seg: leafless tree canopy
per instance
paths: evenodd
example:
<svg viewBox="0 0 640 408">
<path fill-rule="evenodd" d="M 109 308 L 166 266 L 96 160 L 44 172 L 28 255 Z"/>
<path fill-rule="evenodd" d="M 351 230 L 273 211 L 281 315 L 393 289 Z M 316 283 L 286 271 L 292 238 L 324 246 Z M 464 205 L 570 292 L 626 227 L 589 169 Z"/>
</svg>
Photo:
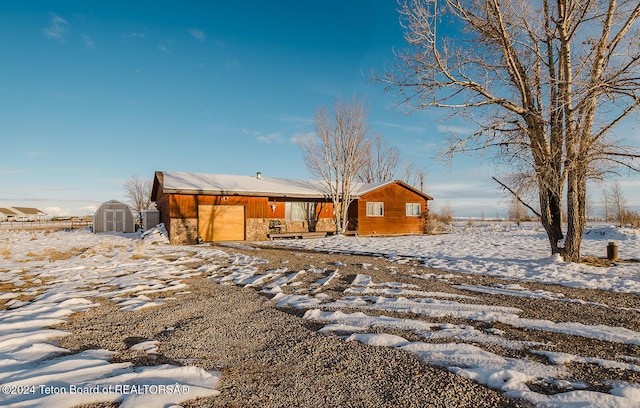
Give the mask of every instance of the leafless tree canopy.
<svg viewBox="0 0 640 408">
<path fill-rule="evenodd" d="M 625 217 L 627 200 L 622 191 L 621 185 L 617 182 L 611 185 L 605 192 L 609 197 L 609 202 L 613 210 L 613 215 L 617 223 L 621 226 L 624 224 L 624 219 Z"/>
<path fill-rule="evenodd" d="M 363 183 L 372 183 L 388 181 L 392 180 L 396 177 L 396 173 L 400 162 L 400 155 L 399 150 L 395 147 L 387 145 L 381 136 L 377 135 L 374 140 L 367 143 L 367 150 L 366 154 L 367 158 L 363 164 L 363 167 L 357 176 Z"/>
<path fill-rule="evenodd" d="M 152 207 L 151 194 L 151 190 L 153 185 L 153 181 L 149 179 L 144 179 L 137 175 L 134 175 L 124 183 L 125 194 L 128 200 L 130 206 L 134 212 L 140 216 L 141 211 Z"/>
<path fill-rule="evenodd" d="M 315 117 L 315 135 L 308 135 L 300 144 L 307 167 L 313 177 L 323 182 L 335 208 L 336 232 L 343 233 L 347 230 L 348 218 L 348 208 L 352 200 L 354 185 L 367 160 L 368 146 L 368 133 L 367 114 L 363 102 L 353 99 L 349 102 L 335 101 L 333 113 L 329 113 L 324 107 L 317 111 Z"/>
<path fill-rule="evenodd" d="M 639 30 L 640 2 L 636 0 L 408 0 L 400 5 L 401 18 L 409 48 L 397 54 L 397 66 L 378 79 L 386 84 L 388 89 L 397 91 L 402 102 L 418 109 L 430 107 L 446 108 L 477 125 L 477 132 L 469 136 L 452 136 L 444 153 L 453 154 L 467 150 L 493 151 L 516 172 L 535 182 L 540 204 L 541 220 L 547 232 L 552 252 L 562 254 L 567 261 L 577 261 L 585 222 L 586 184 L 588 178 L 602 176 L 605 172 L 625 167 L 637 171 L 637 153 L 615 139 L 612 130 L 640 106 L 640 34 Z M 567 232 L 564 247 L 561 219 L 564 204 L 567 211 Z"/>
<path fill-rule="evenodd" d="M 400 151 L 396 147 L 388 145 L 379 133 L 373 140 L 368 140 L 366 146 L 367 149 L 363 166 L 358 175 L 360 181 L 366 183 L 372 183 L 383 182 L 398 179 L 423 191 L 425 182 L 426 171 L 416 165 L 413 161 L 406 159 L 401 164 L 401 158 Z"/>
<path fill-rule="evenodd" d="M 403 163 L 401 167 L 400 175 L 400 179 L 406 183 L 413 186 L 421 191 L 425 191 L 425 185 L 426 171 L 419 167 L 414 162 L 407 159 Z"/>
</svg>

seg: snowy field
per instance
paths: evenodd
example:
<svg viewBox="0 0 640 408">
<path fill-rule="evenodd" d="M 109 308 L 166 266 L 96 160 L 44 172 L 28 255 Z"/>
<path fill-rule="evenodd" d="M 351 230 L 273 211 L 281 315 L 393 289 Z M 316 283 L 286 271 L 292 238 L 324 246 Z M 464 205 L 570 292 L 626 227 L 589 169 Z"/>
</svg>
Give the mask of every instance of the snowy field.
<svg viewBox="0 0 640 408">
<path fill-rule="evenodd" d="M 473 273 L 505 278 L 556 284 L 572 287 L 600 289 L 640 294 L 640 263 L 621 263 L 611 268 L 600 268 L 579 264 L 564 263 L 558 256 L 550 256 L 550 247 L 543 228 L 537 224 L 524 224 L 520 226 L 502 223 L 490 223 L 476 227 L 463 225 L 457 226 L 454 233 L 432 236 L 389 237 L 385 238 L 333 237 L 318 240 L 278 241 L 278 245 L 283 244 L 298 248 L 329 252 L 377 255 L 393 258 L 418 259 L 426 266 L 447 271 Z M 640 259 L 640 230 L 600 225 L 586 229 L 581 252 L 582 256 L 606 257 L 607 242 L 616 242 L 619 248 L 619 259 Z"/>
<path fill-rule="evenodd" d="M 68 333 L 47 327 L 63 322 L 70 314 L 91 308 L 96 297 L 107 298 L 119 304 L 123 312 L 162 304 L 171 298 L 151 300 L 148 294 L 172 291 L 173 295 L 188 288 L 180 280 L 198 272 L 186 270 L 179 261 L 168 262 L 162 256 L 180 256 L 187 253 L 182 248 L 165 245 L 165 238 L 157 232 L 140 241 L 139 236 L 95 235 L 86 230 L 68 232 L 14 231 L 0 233 L 0 300 L 6 301 L 4 310 L 0 310 L 0 406 L 31 407 L 66 407 L 97 401 L 122 401 L 121 407 L 165 407 L 189 399 L 217 394 L 215 387 L 220 374 L 196 368 L 164 365 L 152 367 L 135 367 L 129 363 L 110 363 L 113 352 L 106 350 L 89 350 L 73 355 L 55 345 L 54 340 Z M 155 344 L 146 342 L 131 346 L 153 353 Z"/>
<path fill-rule="evenodd" d="M 563 381 L 565 361 L 579 361 L 640 372 L 640 356 L 619 356 L 624 362 L 542 351 L 553 364 L 536 363 L 527 359 L 506 358 L 484 350 L 479 346 L 452 340 L 468 340 L 478 344 L 499 344 L 504 347 L 535 349 L 536 345 L 505 339 L 499 332 L 485 333 L 466 325 L 428 323 L 428 316 L 450 316 L 636 345 L 640 344 L 640 333 L 623 328 L 520 318 L 519 309 L 457 302 L 455 296 L 424 291 L 400 282 L 375 282 L 364 272 L 356 277 L 341 299 L 328 300 L 321 288 L 339 276 L 340 261 L 334 267 L 291 272 L 282 267 L 259 273 L 260 257 L 235 254 L 233 245 L 225 252 L 206 246 L 170 246 L 159 230 L 152 230 L 143 240 L 137 235 L 94 235 L 85 230 L 68 232 L 0 231 L 0 300 L 6 303 L 0 311 L 0 406 L 66 407 L 96 401 L 118 401 L 122 407 L 167 407 L 195 397 L 217 395 L 216 387 L 221 374 L 189 366 L 134 367 L 131 363 L 110 363 L 111 350 L 88 350 L 74 355 L 56 345 L 54 340 L 69 333 L 51 328 L 73 313 L 90 309 L 98 297 L 115 302 L 124 313 L 169 302 L 189 290 L 183 280 L 193 275 L 205 275 L 222 284 L 244 285 L 274 295 L 274 304 L 305 310 L 305 318 L 326 324 L 321 331 L 327 334 L 338 333 L 346 340 L 378 346 L 396 347 L 416 355 L 429 364 L 447 367 L 450 371 L 542 406 L 577 407 L 640 407 L 640 385 L 616 381 L 608 394 L 584 390 L 584 385 Z M 544 232 L 535 226 L 490 225 L 477 227 L 458 227 L 455 232 L 447 235 L 384 238 L 330 237 L 326 239 L 276 242 L 303 249 L 384 256 L 399 264 L 413 258 L 426 266 L 453 272 L 463 272 L 578 287 L 640 294 L 640 263 L 623 263 L 607 268 L 568 264 L 550 254 Z M 640 258 L 640 243 L 635 230 L 600 227 L 587 230 L 582 255 L 605 256 L 607 241 L 617 241 L 621 258 Z M 526 290 L 523 286 L 491 287 L 468 285 L 467 291 L 574 301 L 556 292 Z M 525 383 L 538 377 L 554 383 L 566 392 L 546 396 L 530 390 Z M 372 327 L 409 331 L 426 340 L 413 343 L 396 334 L 366 333 Z M 297 276 L 310 273 L 317 278 L 307 290 L 285 294 L 284 287 L 300 287 Z M 383 312 L 405 311 L 425 317 L 419 320 L 385 317 Z M 154 354 L 156 344 L 151 341 L 131 346 Z M 209 262 L 195 270 L 185 266 L 204 259 Z M 428 339 L 452 339 L 431 344 Z M 231 267 L 225 266 L 230 257 L 234 260 Z M 344 308 L 358 312 L 345 313 Z"/>
</svg>

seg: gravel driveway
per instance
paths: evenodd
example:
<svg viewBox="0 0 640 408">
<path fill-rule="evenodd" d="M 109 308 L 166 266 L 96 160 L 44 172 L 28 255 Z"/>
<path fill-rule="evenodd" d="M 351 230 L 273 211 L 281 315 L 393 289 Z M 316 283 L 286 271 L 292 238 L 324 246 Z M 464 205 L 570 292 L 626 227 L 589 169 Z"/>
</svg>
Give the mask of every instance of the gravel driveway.
<svg viewBox="0 0 640 408">
<path fill-rule="evenodd" d="M 190 291 L 159 307 L 124 313 L 107 301 L 92 310 L 75 315 L 60 327 L 73 333 L 60 341 L 60 345 L 75 352 L 83 349 L 104 348 L 118 352 L 116 359 L 140 365 L 174 364 L 193 365 L 223 373 L 218 396 L 183 403 L 187 407 L 439 407 L 530 406 L 526 401 L 507 398 L 502 393 L 452 373 L 445 368 L 429 366 L 411 354 L 395 348 L 370 346 L 318 333 L 323 324 L 302 317 L 304 310 L 288 307 L 277 308 L 271 295 L 259 292 L 260 287 L 240 287 L 222 279 L 195 277 L 187 281 Z M 471 292 L 460 285 L 491 286 L 515 284 L 507 280 L 438 271 L 421 267 L 415 262 L 399 263 L 376 257 L 328 254 L 276 248 L 219 247 L 232 256 L 226 261 L 229 268 L 242 256 L 267 260 L 256 265 L 262 272 L 285 267 L 290 271 L 316 269 L 339 270 L 339 277 L 322 289 L 328 300 L 341 298 L 358 274 L 366 274 L 376 282 L 398 282 L 414 285 L 420 290 L 460 295 L 456 302 L 519 308 L 521 318 L 613 326 L 640 332 L 640 299 L 637 295 L 518 282 L 529 290 L 564 294 L 563 298 L 556 300 Z M 640 346 L 495 323 L 491 328 L 510 340 L 536 343 L 536 349 L 578 355 L 589 358 L 629 362 L 620 356 L 640 356 Z M 640 371 L 611 368 L 583 361 L 567 363 L 569 381 L 585 383 L 586 389 L 607 392 L 611 381 L 640 382 Z M 482 344 L 481 348 L 504 357 L 523 358 L 548 363 L 547 358 L 526 348 L 515 349 L 495 344 Z M 383 313 L 388 316 L 424 319 L 434 323 L 465 324 L 486 332 L 488 323 L 445 316 L 436 318 L 400 312 Z M 316 290 L 313 276 L 298 277 L 296 284 L 283 288 L 283 293 L 306 294 Z M 128 347 L 145 339 L 159 341 L 157 355 L 133 350 Z M 559 391 L 557 385 L 542 382 L 527 384 L 537 392 L 551 394 Z M 415 334 L 384 330 L 411 340 Z M 416 278 L 417 273 L 431 278 Z M 201 265 L 188 265 L 196 270 Z"/>
</svg>

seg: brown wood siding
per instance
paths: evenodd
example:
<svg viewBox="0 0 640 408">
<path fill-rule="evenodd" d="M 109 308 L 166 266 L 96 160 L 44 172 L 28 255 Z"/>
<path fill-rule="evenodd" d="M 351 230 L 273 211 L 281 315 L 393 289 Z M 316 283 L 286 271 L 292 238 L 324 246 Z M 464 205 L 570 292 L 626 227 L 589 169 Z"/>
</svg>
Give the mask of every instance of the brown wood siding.
<svg viewBox="0 0 640 408">
<path fill-rule="evenodd" d="M 358 232 L 362 235 L 408 234 L 423 233 L 424 221 L 424 215 L 428 208 L 428 201 L 423 197 L 397 184 L 391 184 L 362 196 L 363 197 L 352 204 L 357 207 L 358 223 Z M 367 202 L 380 202 L 384 203 L 384 216 L 366 216 L 366 206 Z M 421 207 L 421 216 L 406 216 L 406 203 L 419 203 Z M 350 214 L 353 214 L 354 210 L 352 208 Z"/>
<path fill-rule="evenodd" d="M 241 205 L 245 207 L 246 218 L 269 218 L 271 211 L 267 197 L 232 196 L 208 196 L 202 195 L 197 197 L 197 205 Z"/>
<path fill-rule="evenodd" d="M 197 218 L 197 196 L 193 195 L 170 194 L 170 219 L 186 219 L 191 218 L 193 219 Z"/>
<path fill-rule="evenodd" d="M 317 209 L 316 213 L 317 219 L 331 219 L 335 217 L 334 212 L 334 208 L 333 203 L 319 203 L 317 207 Z"/>
<path fill-rule="evenodd" d="M 271 201 L 268 203 L 269 207 L 269 211 L 270 213 L 268 218 L 279 219 L 284 219 L 285 217 L 285 202 L 279 202 Z M 271 208 L 272 206 L 276 207 L 272 210 Z"/>
<path fill-rule="evenodd" d="M 170 218 L 198 218 L 197 209 L 197 205 L 242 205 L 246 207 L 246 218 L 266 218 L 270 217 L 271 210 L 268 204 L 268 199 L 264 197 L 228 196 L 182 195 L 184 194 L 171 194 L 170 205 Z"/>
<path fill-rule="evenodd" d="M 171 234 L 170 225 L 170 204 L 169 195 L 159 192 L 156 198 L 156 207 L 159 211 L 160 215 L 160 222 L 163 223 L 169 234 Z"/>
</svg>

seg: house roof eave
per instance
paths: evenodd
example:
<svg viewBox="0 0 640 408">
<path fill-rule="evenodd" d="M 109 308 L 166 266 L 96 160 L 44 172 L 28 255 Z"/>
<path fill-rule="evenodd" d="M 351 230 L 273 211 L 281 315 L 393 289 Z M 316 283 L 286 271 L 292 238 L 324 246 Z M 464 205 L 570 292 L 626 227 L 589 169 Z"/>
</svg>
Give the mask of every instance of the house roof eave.
<svg viewBox="0 0 640 408">
<path fill-rule="evenodd" d="M 204 190 L 182 189 L 163 189 L 163 193 L 168 194 L 197 195 L 222 196 L 237 196 L 260 197 L 288 198 L 305 199 L 312 199 L 327 200 L 327 195 L 295 193 L 286 193 L 254 191 L 232 190 Z"/>
</svg>

